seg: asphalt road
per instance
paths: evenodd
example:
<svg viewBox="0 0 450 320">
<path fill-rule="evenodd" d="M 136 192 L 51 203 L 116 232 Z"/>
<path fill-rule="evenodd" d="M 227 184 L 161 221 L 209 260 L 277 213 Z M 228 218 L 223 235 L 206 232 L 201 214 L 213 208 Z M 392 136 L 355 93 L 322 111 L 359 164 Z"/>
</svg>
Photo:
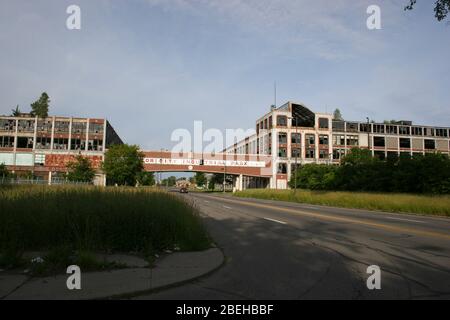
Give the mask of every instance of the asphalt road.
<svg viewBox="0 0 450 320">
<path fill-rule="evenodd" d="M 219 247 L 223 249 L 227 259 L 226 264 L 211 275 L 186 285 L 145 296 L 137 299 L 365 299 L 450 299 L 450 219 L 398 214 L 376 213 L 368 211 L 345 209 L 272 201 L 245 199 L 228 196 L 194 193 L 185 196 L 199 207 L 210 232 Z M 368 290 L 366 283 L 368 276 L 367 267 L 375 264 L 381 269 L 381 290 Z"/>
</svg>

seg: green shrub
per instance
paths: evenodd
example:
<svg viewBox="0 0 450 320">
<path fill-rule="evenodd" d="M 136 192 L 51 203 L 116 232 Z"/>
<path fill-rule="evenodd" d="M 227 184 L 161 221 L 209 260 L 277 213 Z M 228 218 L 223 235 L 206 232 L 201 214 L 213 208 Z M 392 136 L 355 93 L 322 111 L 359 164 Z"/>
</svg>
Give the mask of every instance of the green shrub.
<svg viewBox="0 0 450 320">
<path fill-rule="evenodd" d="M 195 208 L 175 195 L 160 191 L 135 188 L 101 188 L 90 186 L 81 187 L 18 186 L 0 188 L 0 255 L 10 257 L 28 251 L 49 251 L 51 261 L 60 257 L 64 260 L 71 251 L 106 251 L 139 252 L 146 253 L 178 247 L 182 250 L 201 250 L 209 247 L 210 240 Z M 56 260 L 53 264 L 58 265 Z"/>
</svg>

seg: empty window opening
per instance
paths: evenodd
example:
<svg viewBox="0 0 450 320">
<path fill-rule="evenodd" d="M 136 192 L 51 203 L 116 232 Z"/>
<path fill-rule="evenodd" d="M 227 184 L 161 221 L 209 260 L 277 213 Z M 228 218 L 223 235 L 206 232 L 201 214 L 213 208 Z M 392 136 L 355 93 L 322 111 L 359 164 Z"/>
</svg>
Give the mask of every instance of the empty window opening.
<svg viewBox="0 0 450 320">
<path fill-rule="evenodd" d="M 51 138 L 47 137 L 37 137 L 36 140 L 36 149 L 50 149 L 51 147 Z"/>
<path fill-rule="evenodd" d="M 385 137 L 379 137 L 375 136 L 374 138 L 373 136 L 373 142 L 375 147 L 385 147 Z"/>
<path fill-rule="evenodd" d="M 435 148 L 435 140 L 425 139 L 424 142 L 424 146 L 426 150 L 434 150 Z"/>
<path fill-rule="evenodd" d="M 53 149 L 58 150 L 67 150 L 68 148 L 68 139 L 64 138 L 54 138 L 53 147 Z"/>
<path fill-rule="evenodd" d="M 18 137 L 17 140 L 17 148 L 25 148 L 29 149 L 33 148 L 33 138 L 31 137 Z"/>
<path fill-rule="evenodd" d="M 319 118 L 319 128 L 324 129 L 328 129 L 329 127 L 329 119 L 327 118 Z"/>
<path fill-rule="evenodd" d="M 322 145 L 329 145 L 329 139 L 328 135 L 319 135 L 319 144 Z"/>
<path fill-rule="evenodd" d="M 285 163 L 279 163 L 278 165 L 278 169 L 277 173 L 280 174 L 286 174 L 287 172 L 287 164 Z"/>
<path fill-rule="evenodd" d="M 399 140 L 400 148 L 405 148 L 403 149 L 409 148 L 407 149 L 411 148 L 411 139 L 407 138 L 400 138 Z"/>
<path fill-rule="evenodd" d="M 0 136 L 0 148 L 13 148 L 14 146 L 14 137 L 12 136 Z"/>
</svg>

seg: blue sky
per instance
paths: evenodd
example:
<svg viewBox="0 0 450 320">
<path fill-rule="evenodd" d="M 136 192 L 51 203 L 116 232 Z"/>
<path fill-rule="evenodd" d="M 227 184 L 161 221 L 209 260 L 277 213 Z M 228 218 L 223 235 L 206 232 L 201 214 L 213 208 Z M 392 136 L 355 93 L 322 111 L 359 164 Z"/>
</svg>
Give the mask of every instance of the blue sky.
<svg viewBox="0 0 450 320">
<path fill-rule="evenodd" d="M 410 12 L 402 11 L 407 0 L 364 1 L 342 0 L 226 0 L 133 0 L 127 1 L 99 0 L 79 1 L 43 0 L 37 1 L 1 0 L 0 8 L 0 114 L 8 114 L 17 103 L 24 112 L 43 90 L 51 96 L 51 114 L 70 116 L 107 117 L 126 142 L 139 145 L 144 149 L 170 148 L 174 144 L 170 140 L 171 131 L 178 128 L 192 129 L 194 120 L 203 120 L 205 128 L 253 128 L 257 117 L 265 113 L 273 102 L 273 82 L 278 82 L 278 105 L 288 100 L 303 102 L 316 112 L 332 111 L 338 106 L 347 120 L 364 120 L 366 116 L 381 121 L 385 119 L 406 119 L 422 124 L 450 126 L 450 60 L 450 23 L 435 21 L 432 0 L 419 0 L 416 9 Z M 82 20 L 81 31 L 66 30 L 66 9 L 71 3 L 81 6 Z M 366 8 L 374 3 L 381 7 L 382 30 L 369 31 L 366 27 Z"/>
</svg>

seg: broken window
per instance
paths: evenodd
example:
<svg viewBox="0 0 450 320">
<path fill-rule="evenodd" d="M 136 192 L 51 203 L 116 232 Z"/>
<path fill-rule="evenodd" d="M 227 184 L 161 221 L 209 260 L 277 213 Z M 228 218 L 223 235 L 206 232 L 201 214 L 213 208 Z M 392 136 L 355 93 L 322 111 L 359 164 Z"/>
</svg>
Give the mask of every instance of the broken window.
<svg viewBox="0 0 450 320">
<path fill-rule="evenodd" d="M 83 140 L 79 139 L 71 139 L 71 150 L 85 150 L 85 146 L 86 146 L 84 138 Z"/>
<path fill-rule="evenodd" d="M 385 137 L 374 136 L 373 138 L 373 142 L 375 147 L 385 147 Z"/>
<path fill-rule="evenodd" d="M 319 151 L 319 158 L 322 159 L 327 159 L 329 155 L 329 154 L 328 150 L 322 149 L 320 150 Z"/>
<path fill-rule="evenodd" d="M 38 119 L 37 126 L 37 131 L 43 133 L 51 133 L 52 131 L 52 120 Z"/>
<path fill-rule="evenodd" d="M 379 124 L 374 124 L 373 128 L 373 132 L 376 133 L 385 133 L 385 125 Z"/>
<path fill-rule="evenodd" d="M 50 149 L 51 147 L 51 138 L 47 137 L 37 137 L 36 140 L 36 149 Z"/>
<path fill-rule="evenodd" d="M 278 136 L 278 142 L 281 144 L 286 144 L 287 142 L 287 134 L 285 133 L 279 133 Z"/>
<path fill-rule="evenodd" d="M 399 140 L 400 148 L 405 148 L 403 149 L 409 148 L 407 149 L 411 148 L 411 139 L 407 138 L 400 138 Z"/>
<path fill-rule="evenodd" d="M 365 123 L 360 123 L 360 132 L 371 132 L 371 124 Z"/>
<path fill-rule="evenodd" d="M 72 125 L 72 134 L 82 134 L 86 133 L 87 123 L 85 122 L 73 122 Z"/>
<path fill-rule="evenodd" d="M 18 132 L 34 132 L 34 128 L 35 120 L 19 120 L 18 123 Z"/>
<path fill-rule="evenodd" d="M 425 139 L 424 142 L 424 148 L 427 150 L 434 150 L 435 148 L 435 140 L 427 139 Z"/>
<path fill-rule="evenodd" d="M 342 146 L 346 145 L 345 144 L 345 136 L 343 135 L 333 135 L 333 145 Z"/>
<path fill-rule="evenodd" d="M 88 150 L 95 151 L 102 151 L 103 149 L 103 141 L 98 139 L 93 139 L 88 141 Z"/>
<path fill-rule="evenodd" d="M 344 121 L 334 120 L 332 122 L 332 127 L 333 131 L 344 132 L 345 130 L 345 123 Z"/>
<path fill-rule="evenodd" d="M 319 128 L 324 129 L 328 129 L 329 127 L 329 119 L 327 118 L 319 118 Z"/>
<path fill-rule="evenodd" d="M 18 137 L 17 140 L 17 148 L 32 149 L 33 147 L 33 138 L 31 137 Z"/>
<path fill-rule="evenodd" d="M 0 136 L 0 148 L 13 148 L 14 146 L 14 137 L 12 136 Z"/>
<path fill-rule="evenodd" d="M 90 123 L 89 126 L 89 132 L 95 134 L 103 134 L 103 129 L 104 125 L 102 124 L 94 123 Z"/>
<path fill-rule="evenodd" d="M 16 120 L 6 119 L 0 119 L 0 131 L 7 132 L 15 132 L 16 126 Z"/>
<path fill-rule="evenodd" d="M 69 121 L 56 121 L 55 124 L 55 133 L 69 133 L 69 129 L 70 123 Z"/>
<path fill-rule="evenodd" d="M 350 146 L 358 146 L 359 144 L 359 137 L 356 135 L 348 135 L 347 138 L 347 145 Z"/>
<path fill-rule="evenodd" d="M 333 149 L 333 159 L 339 160 L 340 159 L 345 155 L 345 150 L 343 149 Z"/>
<path fill-rule="evenodd" d="M 291 143 L 294 144 L 301 144 L 301 134 L 299 133 L 292 133 L 291 136 Z"/>
<path fill-rule="evenodd" d="M 424 128 L 424 135 L 427 136 L 434 136 L 434 129 L 432 128 Z"/>
<path fill-rule="evenodd" d="M 280 163 L 279 162 L 278 167 L 277 173 L 280 174 L 286 174 L 287 172 L 287 164 L 285 163 Z"/>
<path fill-rule="evenodd" d="M 329 145 L 329 139 L 328 135 L 319 135 L 319 144 L 322 145 Z"/>
<path fill-rule="evenodd" d="M 402 135 L 410 135 L 410 127 L 403 126 L 399 126 L 399 134 Z"/>
<path fill-rule="evenodd" d="M 287 153 L 286 148 L 279 148 L 278 156 L 283 158 L 287 157 Z"/>
<path fill-rule="evenodd" d="M 301 157 L 301 149 L 299 148 L 292 148 L 291 151 L 291 157 L 293 158 L 297 158 Z"/>
<path fill-rule="evenodd" d="M 389 134 L 397 134 L 397 127 L 399 126 L 393 125 L 386 125 L 386 133 Z"/>
<path fill-rule="evenodd" d="M 346 131 L 349 132 L 358 132 L 359 125 L 357 124 L 359 123 L 351 122 L 347 122 L 346 125 Z"/>
<path fill-rule="evenodd" d="M 277 126 L 283 126 L 283 127 L 287 126 L 287 117 L 285 116 L 277 116 Z"/>
<path fill-rule="evenodd" d="M 435 132 L 436 136 L 439 137 L 446 137 L 448 136 L 448 132 L 447 129 L 436 129 Z"/>
<path fill-rule="evenodd" d="M 422 127 L 413 127 L 411 128 L 412 134 L 413 135 L 418 136 L 422 136 Z"/>
<path fill-rule="evenodd" d="M 67 150 L 68 148 L 68 139 L 64 138 L 54 138 L 53 147 L 53 149 L 58 150 Z"/>
<path fill-rule="evenodd" d="M 305 137 L 305 144 L 306 146 L 315 145 L 315 135 L 311 134 L 306 134 Z"/>
<path fill-rule="evenodd" d="M 310 148 L 306 150 L 306 152 L 305 157 L 310 159 L 314 159 L 315 157 L 315 149 Z"/>
<path fill-rule="evenodd" d="M 35 165 L 39 165 L 41 166 L 45 165 L 45 154 L 37 154 L 35 155 L 35 159 L 34 161 Z"/>
</svg>

